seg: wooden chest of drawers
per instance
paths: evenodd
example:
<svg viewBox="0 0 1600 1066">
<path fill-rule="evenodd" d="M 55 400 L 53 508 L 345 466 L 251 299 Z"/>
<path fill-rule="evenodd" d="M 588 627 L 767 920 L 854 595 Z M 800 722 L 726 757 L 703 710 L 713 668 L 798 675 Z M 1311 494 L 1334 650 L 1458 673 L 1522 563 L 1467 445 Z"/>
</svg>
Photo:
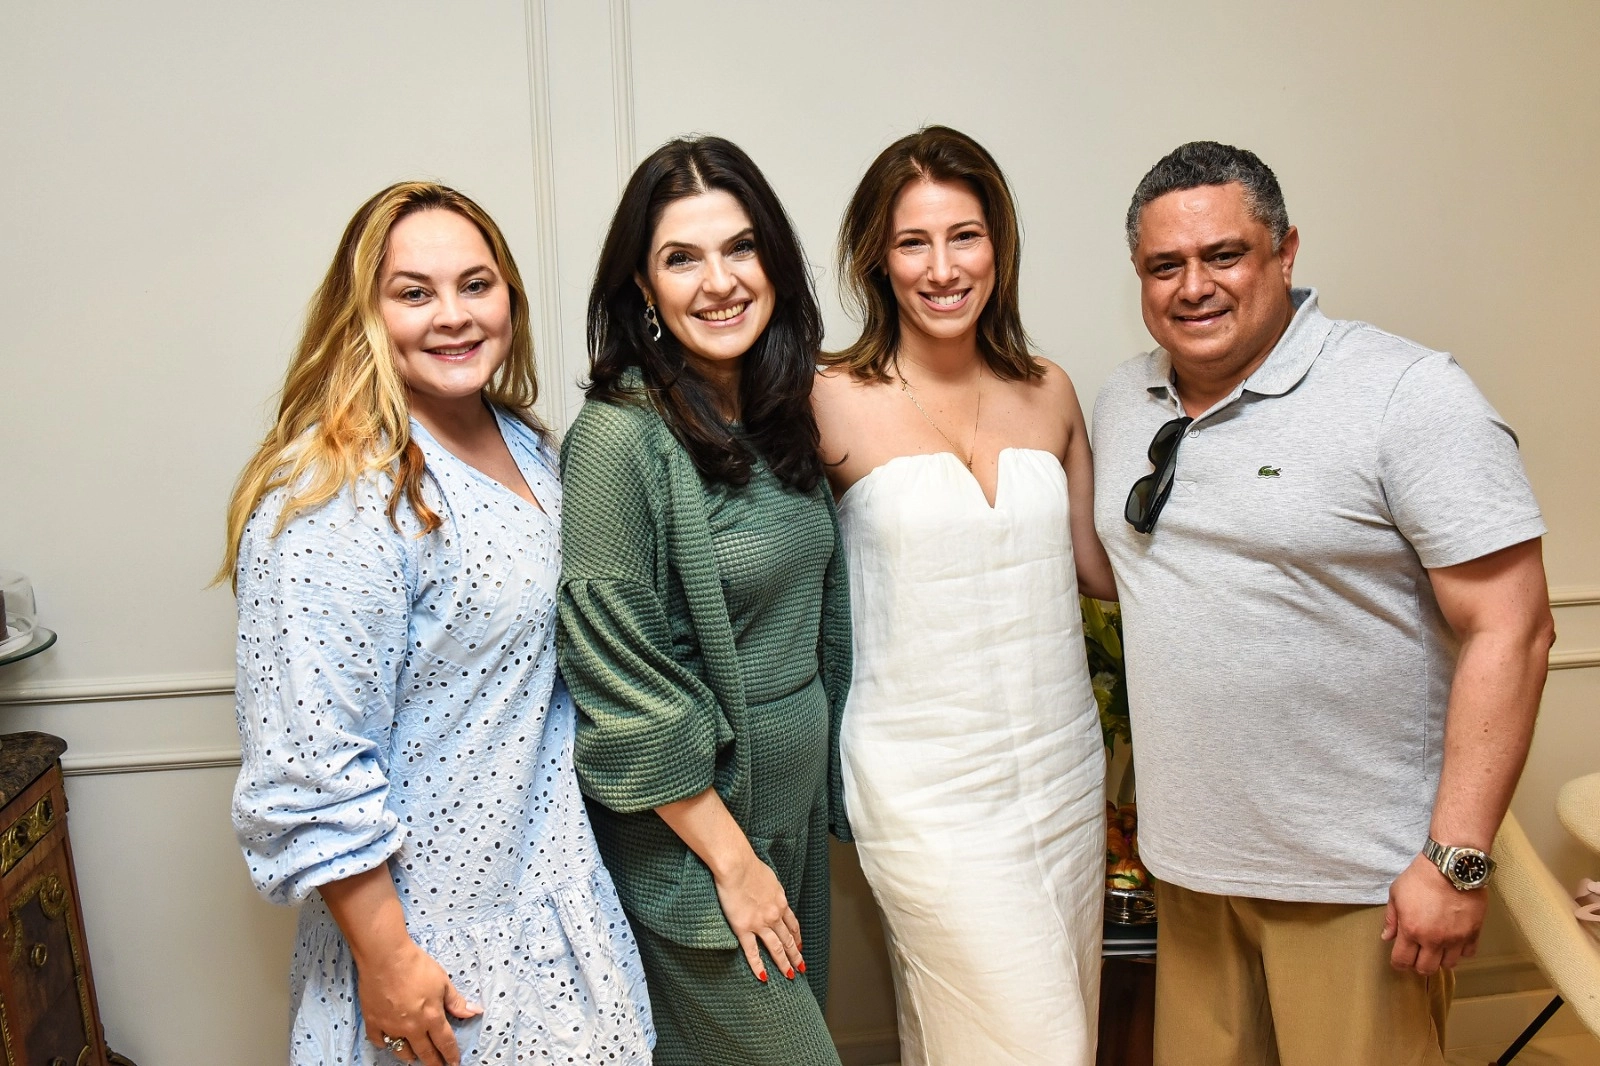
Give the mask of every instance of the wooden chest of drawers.
<svg viewBox="0 0 1600 1066">
<path fill-rule="evenodd" d="M 117 1066 L 128 1061 L 107 1051 L 99 1018 L 67 829 L 67 807 L 59 761 L 66 742 L 43 733 L 17 733 L 0 736 L 0 1066 Z"/>
</svg>

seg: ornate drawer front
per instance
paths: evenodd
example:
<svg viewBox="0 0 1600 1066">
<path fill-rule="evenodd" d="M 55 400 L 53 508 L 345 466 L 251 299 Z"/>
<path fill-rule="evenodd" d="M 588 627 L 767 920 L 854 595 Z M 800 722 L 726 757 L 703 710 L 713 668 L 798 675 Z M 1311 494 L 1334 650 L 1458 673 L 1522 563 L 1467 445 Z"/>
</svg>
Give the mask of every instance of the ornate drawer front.
<svg viewBox="0 0 1600 1066">
<path fill-rule="evenodd" d="M 57 814 L 53 797 L 47 794 L 41 798 L 19 817 L 0 831 L 0 877 L 7 873 L 55 826 Z"/>
<path fill-rule="evenodd" d="M 11 1000 L 0 1007 L 7 1066 L 78 1066 L 96 1061 L 89 1036 L 93 1025 L 71 890 L 65 878 L 65 854 L 58 851 L 43 862 L 31 881 L 11 900 L 5 926 L 0 931 L 0 956 L 10 971 Z"/>
</svg>

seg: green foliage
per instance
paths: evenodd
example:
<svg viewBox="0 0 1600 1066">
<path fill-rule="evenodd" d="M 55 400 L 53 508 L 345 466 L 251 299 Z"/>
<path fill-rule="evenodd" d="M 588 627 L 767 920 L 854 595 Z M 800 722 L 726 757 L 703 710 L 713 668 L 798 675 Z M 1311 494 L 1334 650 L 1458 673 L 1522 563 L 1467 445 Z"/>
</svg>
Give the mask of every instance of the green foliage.
<svg viewBox="0 0 1600 1066">
<path fill-rule="evenodd" d="M 1120 606 L 1081 595 L 1080 600 L 1089 671 L 1098 709 L 1104 743 L 1109 754 L 1119 739 L 1124 743 L 1131 743 L 1131 735 L 1128 702 L 1124 672 Z"/>
</svg>

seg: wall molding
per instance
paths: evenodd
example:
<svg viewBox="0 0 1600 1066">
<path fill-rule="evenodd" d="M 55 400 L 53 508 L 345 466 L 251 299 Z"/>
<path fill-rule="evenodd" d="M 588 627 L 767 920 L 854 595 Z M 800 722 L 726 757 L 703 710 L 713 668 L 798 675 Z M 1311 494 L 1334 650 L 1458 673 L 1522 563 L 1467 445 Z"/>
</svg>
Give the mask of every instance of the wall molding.
<svg viewBox="0 0 1600 1066">
<path fill-rule="evenodd" d="M 1550 653 L 1549 667 L 1550 671 L 1595 667 L 1600 666 L 1600 647 Z"/>
<path fill-rule="evenodd" d="M 1538 968 L 1531 955 L 1525 951 L 1515 951 L 1510 953 L 1488 956 L 1481 955 L 1462 961 L 1456 969 L 1456 998 L 1462 999 L 1548 988 L 1549 981 Z"/>
<path fill-rule="evenodd" d="M 1600 606 L 1600 585 L 1592 586 L 1563 586 L 1550 589 L 1549 596 L 1551 607 L 1556 609 L 1571 607 Z"/>
<path fill-rule="evenodd" d="M 232 671 L 169 675 L 47 680 L 7 685 L 0 679 L 0 705 L 87 703 L 134 701 L 152 699 L 233 696 L 235 688 L 235 675 Z M 1553 608 L 1600 606 L 1600 586 L 1574 587 L 1551 589 L 1550 601 Z M 1600 667 L 1600 647 L 1551 652 L 1549 667 L 1551 671 Z"/>
<path fill-rule="evenodd" d="M 1550 604 L 1554 610 L 1600 606 L 1600 585 L 1574 586 L 1551 587 L 1549 594 Z M 1600 648 L 1581 648 L 1552 652 L 1550 656 L 1550 670 L 1556 670 L 1600 667 Z"/>
<path fill-rule="evenodd" d="M 235 675 L 221 673 L 143 677 L 48 681 L 17 685 L 0 690 L 0 706 L 121 702 L 177 698 L 233 696 L 235 692 Z M 1561 670 L 1600 667 L 1600 648 L 1551 653 L 1549 670 Z"/>
<path fill-rule="evenodd" d="M 69 754 L 62 758 L 62 772 L 65 777 L 94 776 L 133 773 L 238 767 L 242 761 L 238 747 L 185 751 L 166 751 L 98 754 L 75 757 Z"/>
<path fill-rule="evenodd" d="M 630 0 L 611 0 L 609 10 L 613 112 L 613 140 L 616 156 L 618 197 L 626 186 L 636 163 Z"/>
<path fill-rule="evenodd" d="M 542 404 L 549 424 L 563 430 L 570 421 L 565 382 L 563 332 L 555 187 L 556 183 L 550 100 L 548 32 L 545 0 L 524 0 L 531 134 L 538 277 L 530 295 L 536 304 L 532 318 Z"/>
<path fill-rule="evenodd" d="M 894 1026 L 872 1029 L 853 1029 L 835 1030 L 832 1034 L 834 1044 L 844 1066 L 873 1066 L 884 1063 L 896 1062 L 900 1057 L 900 1046 L 898 1029 Z"/>
<path fill-rule="evenodd" d="M 1546 981 L 1546 987 L 1497 994 L 1457 997 L 1452 1002 L 1447 1030 L 1446 1052 L 1452 1062 L 1462 1051 L 1496 1054 L 1503 1050 L 1518 1036 L 1555 994 Z M 1556 1013 L 1540 1031 L 1541 1038 L 1576 1036 L 1587 1032 L 1578 1018 L 1569 1008 Z M 1577 1061 L 1572 1059 L 1540 1058 L 1542 1062 Z M 1461 1061 L 1475 1061 L 1464 1056 Z"/>
<path fill-rule="evenodd" d="M 231 672 L 223 672 L 93 679 L 70 679 L 48 680 L 0 687 L 0 705 L 88 703 L 210 696 L 234 696 L 236 676 Z"/>
</svg>

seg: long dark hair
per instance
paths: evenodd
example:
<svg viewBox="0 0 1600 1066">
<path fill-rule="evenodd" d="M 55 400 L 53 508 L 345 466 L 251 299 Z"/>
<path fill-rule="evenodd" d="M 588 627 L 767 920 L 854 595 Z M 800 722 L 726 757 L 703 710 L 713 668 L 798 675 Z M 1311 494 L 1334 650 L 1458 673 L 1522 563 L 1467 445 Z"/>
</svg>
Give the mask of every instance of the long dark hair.
<svg viewBox="0 0 1600 1066">
<path fill-rule="evenodd" d="M 822 320 L 803 251 L 790 220 L 760 170 L 739 147 L 719 136 L 670 140 L 644 160 L 630 178 L 605 239 L 588 303 L 589 398 L 612 403 L 639 403 L 642 399 L 621 380 L 635 366 L 642 372 L 644 392 L 704 477 L 732 485 L 746 485 L 757 453 L 785 485 L 809 493 L 820 481 L 819 435 L 809 401 L 822 334 Z M 773 314 L 766 328 L 742 360 L 739 395 L 743 435 L 735 435 L 720 417 L 713 385 L 689 363 L 678 340 L 665 328 L 659 341 L 651 339 L 644 318 L 644 300 L 634 277 L 646 274 L 652 236 L 670 202 L 719 189 L 733 196 L 751 218 L 757 255 L 775 294 Z"/>
<path fill-rule="evenodd" d="M 1020 228 L 1009 185 L 993 157 L 976 140 L 956 130 L 934 124 L 898 140 L 882 151 L 870 166 L 849 202 L 841 227 L 837 260 L 843 297 L 862 322 L 861 336 L 848 349 L 825 356 L 824 361 L 862 379 L 886 381 L 899 347 L 899 310 L 886 267 L 896 202 L 906 186 L 917 180 L 945 183 L 963 182 L 980 201 L 995 252 L 995 287 L 978 320 L 977 347 L 990 369 L 1002 379 L 1021 380 L 1042 376 L 1045 367 L 1032 355 L 1019 310 Z"/>
</svg>

